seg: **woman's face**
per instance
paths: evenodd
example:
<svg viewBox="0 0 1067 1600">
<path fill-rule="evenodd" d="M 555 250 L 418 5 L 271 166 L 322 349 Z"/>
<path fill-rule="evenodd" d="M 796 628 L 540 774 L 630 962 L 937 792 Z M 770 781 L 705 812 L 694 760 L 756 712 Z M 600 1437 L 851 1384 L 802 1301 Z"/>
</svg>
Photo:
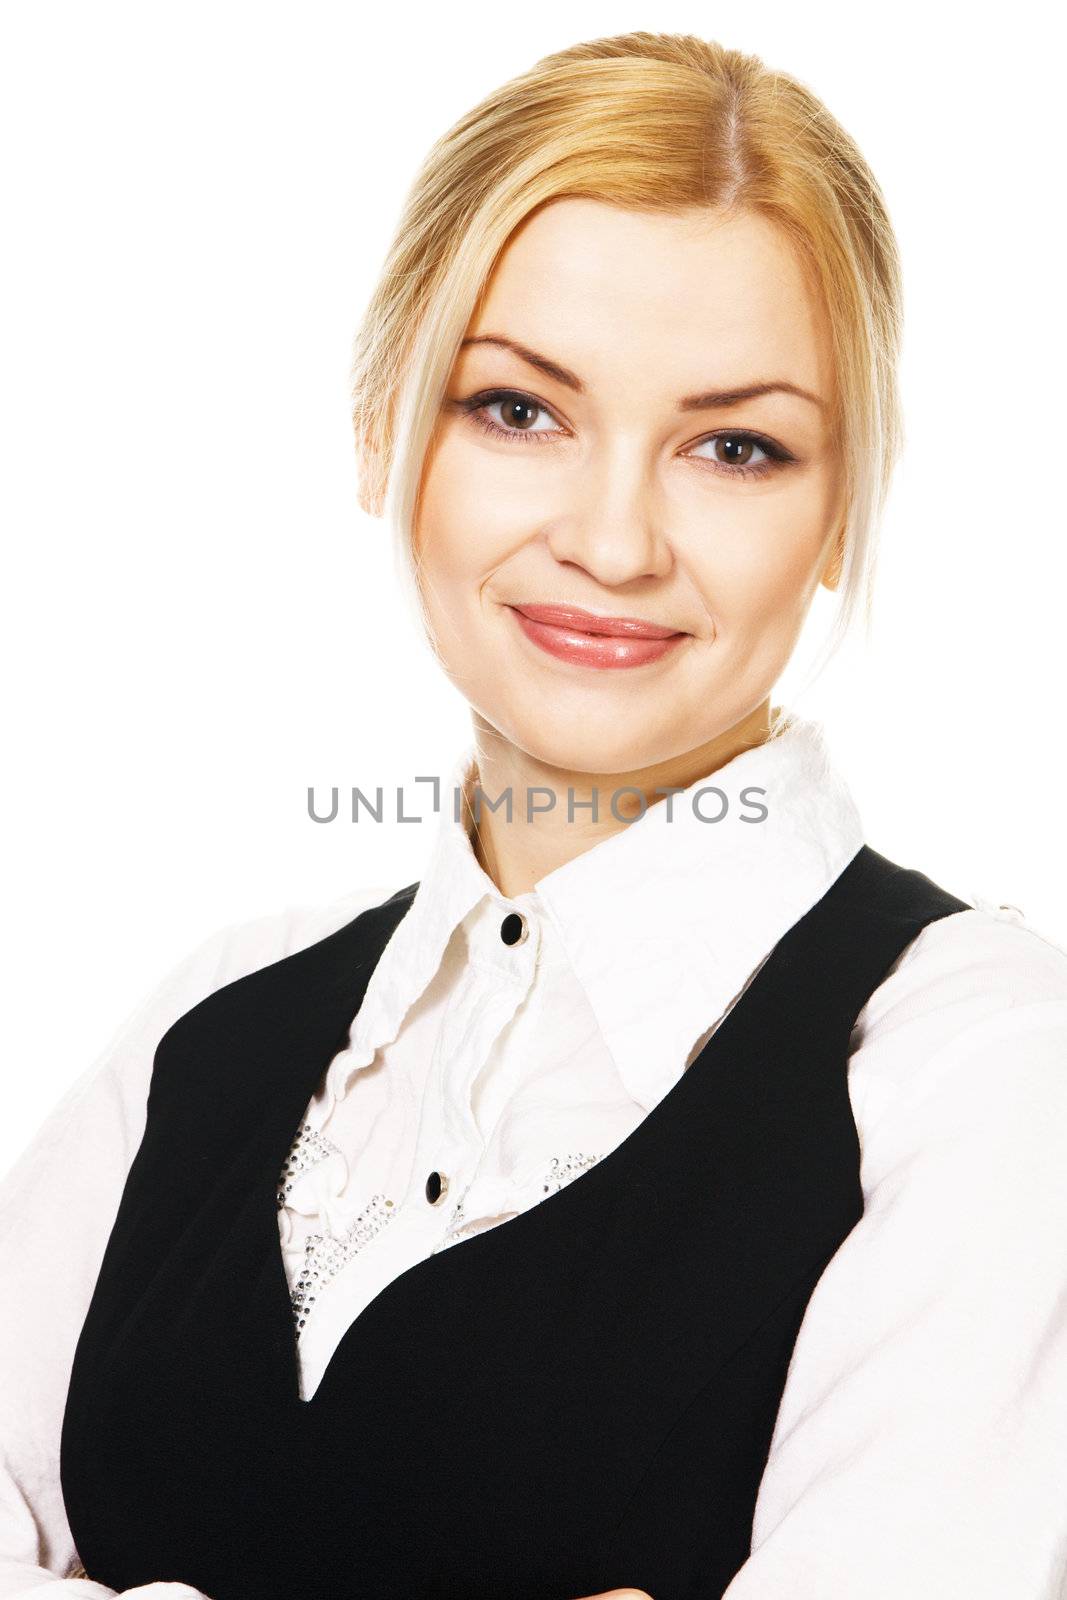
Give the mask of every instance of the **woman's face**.
<svg viewBox="0 0 1067 1600">
<path fill-rule="evenodd" d="M 785 236 L 758 214 L 648 214 L 568 197 L 528 218 L 503 253 L 458 356 L 424 474 L 415 540 L 423 594 L 437 652 L 449 676 L 491 730 L 538 762 L 576 772 L 629 773 L 676 758 L 720 738 L 763 707 L 790 656 L 819 581 L 837 582 L 831 571 L 844 514 L 841 461 L 832 439 L 833 376 L 826 319 Z M 626 645 L 525 619 L 518 608 L 549 605 L 650 622 L 679 633 L 667 646 Z"/>
</svg>

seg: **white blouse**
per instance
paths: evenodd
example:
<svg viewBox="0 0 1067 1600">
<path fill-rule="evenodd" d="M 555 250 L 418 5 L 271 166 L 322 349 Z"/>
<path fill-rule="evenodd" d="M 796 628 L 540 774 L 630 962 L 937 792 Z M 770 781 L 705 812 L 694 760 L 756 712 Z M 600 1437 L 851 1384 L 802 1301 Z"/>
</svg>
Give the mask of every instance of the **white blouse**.
<svg viewBox="0 0 1067 1600">
<path fill-rule="evenodd" d="M 1010 909 L 948 886 L 971 906 L 926 927 L 905 951 L 856 1020 L 848 1068 L 866 1210 L 816 1285 L 797 1340 L 756 1507 L 751 1553 L 725 1600 L 1060 1599 L 1067 1587 L 1067 953 Z M 302 1394 L 310 1397 L 348 1324 L 384 1286 L 415 1261 L 506 1220 L 579 1175 L 627 1136 L 681 1075 L 788 929 L 824 894 L 864 842 L 859 816 L 816 723 L 795 717 L 786 730 L 508 899 L 483 872 L 451 802 L 477 776 L 472 748 L 456 762 L 421 887 L 378 962 L 346 1047 L 330 1064 L 297 1130 L 279 1181 L 279 1240 L 292 1295 Z M 142 1134 L 154 1046 L 169 1023 L 217 987 L 323 937 L 396 890 L 395 884 L 362 890 L 326 908 L 287 912 L 219 932 L 175 971 L 60 1102 L 0 1188 L 0 1268 L 9 1293 L 0 1338 L 0 1600 L 32 1594 L 107 1596 L 114 1591 L 79 1577 L 59 1484 L 58 1443 L 73 1352 L 129 1167 Z M 154 1600 L 199 1592 L 162 1579 L 126 1593 Z"/>
</svg>

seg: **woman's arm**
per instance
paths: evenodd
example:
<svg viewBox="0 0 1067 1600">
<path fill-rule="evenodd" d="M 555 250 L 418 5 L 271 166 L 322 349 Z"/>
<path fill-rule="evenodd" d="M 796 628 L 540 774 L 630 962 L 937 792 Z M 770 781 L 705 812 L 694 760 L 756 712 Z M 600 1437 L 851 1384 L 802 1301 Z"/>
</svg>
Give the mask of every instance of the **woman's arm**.
<svg viewBox="0 0 1067 1600">
<path fill-rule="evenodd" d="M 816 1286 L 795 1348 L 756 1509 L 752 1554 L 726 1592 L 726 1600 L 952 1600 L 1060 1600 L 1067 1581 L 1067 955 L 1025 927 L 994 927 L 973 918 L 926 933 L 924 951 L 900 978 L 892 1006 L 870 1040 L 859 1118 L 866 1211 Z M 953 940 L 973 940 L 972 965 L 937 968 Z M 913 982 L 924 963 L 934 983 L 924 992 Z M 923 1039 L 941 1041 L 925 1053 Z"/>
<path fill-rule="evenodd" d="M 79 1566 L 62 1499 L 59 1471 L 60 1434 L 74 1352 L 130 1167 L 144 1131 L 149 1083 L 156 1043 L 173 1021 L 213 990 L 326 934 L 387 896 L 390 890 L 368 890 L 335 906 L 310 912 L 291 911 L 220 931 L 198 948 L 162 983 L 96 1062 L 66 1092 L 0 1186 L 0 1272 L 5 1304 L 0 1336 L 0 1600 L 111 1596 L 114 1591 L 96 1582 L 68 1576 Z M 123 1592 L 143 1600 L 195 1600 L 199 1593 L 171 1573 L 148 1585 Z"/>
</svg>

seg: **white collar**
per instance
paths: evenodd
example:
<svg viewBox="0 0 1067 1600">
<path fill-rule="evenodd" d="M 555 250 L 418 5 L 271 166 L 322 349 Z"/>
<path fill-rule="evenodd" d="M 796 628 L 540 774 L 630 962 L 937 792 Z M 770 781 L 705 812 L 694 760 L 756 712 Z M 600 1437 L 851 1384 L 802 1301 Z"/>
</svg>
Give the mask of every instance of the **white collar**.
<svg viewBox="0 0 1067 1600">
<path fill-rule="evenodd" d="M 455 819 L 455 790 L 468 795 L 477 770 L 473 744 L 458 757 L 443 791 L 436 840 L 411 906 L 398 925 L 372 975 L 352 1036 L 354 1049 L 335 1064 L 342 1075 L 332 1086 L 341 1096 L 353 1070 L 396 1036 L 407 1012 L 432 980 L 455 928 L 479 907 L 470 925 L 494 924 L 514 910 L 549 919 L 589 1002 L 627 1091 L 647 1112 L 677 1079 L 693 1045 L 725 1012 L 779 939 L 821 898 L 863 845 L 862 823 L 850 793 L 830 761 L 822 724 L 793 716 L 773 738 L 742 753 L 672 798 L 655 803 L 637 820 L 539 879 L 530 893 L 505 898 L 478 862 L 464 823 Z M 693 802 L 706 817 L 717 816 L 723 804 L 716 794 L 696 795 L 707 787 L 725 792 L 730 808 L 721 822 L 702 821 Z"/>
</svg>

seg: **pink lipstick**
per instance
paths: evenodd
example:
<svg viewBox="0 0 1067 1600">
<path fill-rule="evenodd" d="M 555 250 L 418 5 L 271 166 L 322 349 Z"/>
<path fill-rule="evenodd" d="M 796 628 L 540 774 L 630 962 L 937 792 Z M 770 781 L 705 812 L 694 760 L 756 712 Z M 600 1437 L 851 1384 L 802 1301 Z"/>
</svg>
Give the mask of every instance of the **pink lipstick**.
<svg viewBox="0 0 1067 1600">
<path fill-rule="evenodd" d="M 640 666 L 660 659 L 687 636 L 684 632 L 638 618 L 595 615 L 580 608 L 555 604 L 524 604 L 510 607 L 526 637 L 548 653 L 562 660 L 600 669 Z"/>
</svg>

